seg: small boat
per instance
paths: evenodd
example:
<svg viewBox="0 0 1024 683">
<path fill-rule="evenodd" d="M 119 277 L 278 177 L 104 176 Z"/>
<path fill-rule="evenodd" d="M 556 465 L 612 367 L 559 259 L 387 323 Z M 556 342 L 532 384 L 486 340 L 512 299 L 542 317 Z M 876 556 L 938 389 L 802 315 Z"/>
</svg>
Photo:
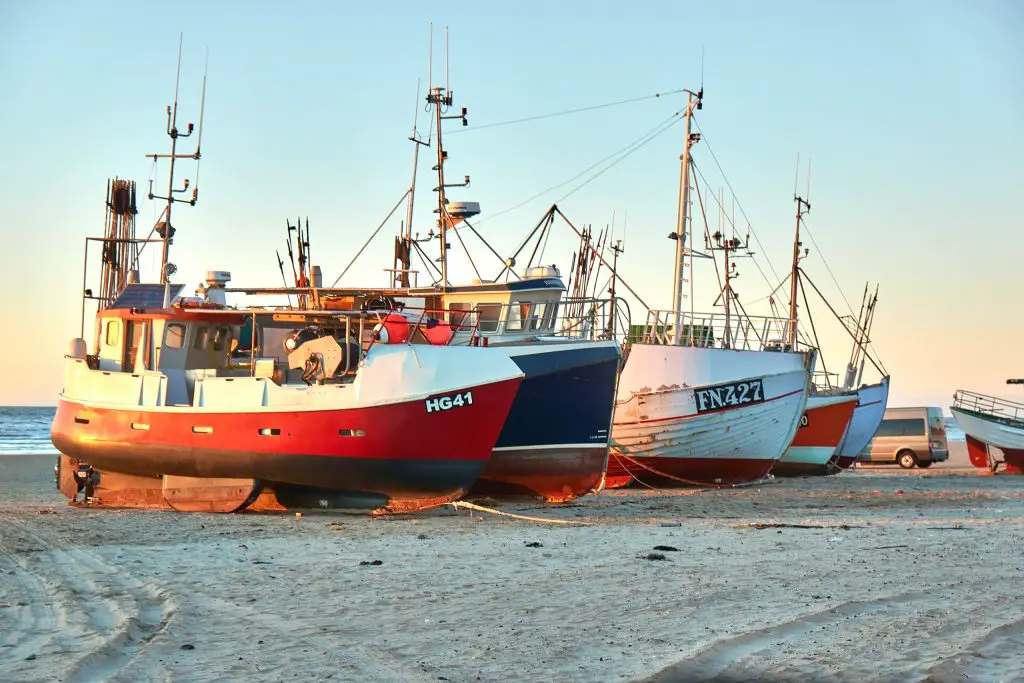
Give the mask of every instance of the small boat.
<svg viewBox="0 0 1024 683">
<path fill-rule="evenodd" d="M 1004 465 L 1004 472 L 1008 474 L 1024 474 L 1024 403 L 963 390 L 956 390 L 951 413 L 965 433 L 969 457 L 974 466 L 996 472 L 1000 463 Z M 999 461 L 993 448 L 1002 451 L 1003 460 Z M 1008 384 L 1024 384 L 1024 380 L 1008 380 Z"/>
<path fill-rule="evenodd" d="M 831 473 L 830 463 L 851 422 L 859 398 L 856 392 L 809 396 L 804 414 L 792 443 L 772 469 L 772 473 L 779 476 L 825 475 Z"/>
</svg>

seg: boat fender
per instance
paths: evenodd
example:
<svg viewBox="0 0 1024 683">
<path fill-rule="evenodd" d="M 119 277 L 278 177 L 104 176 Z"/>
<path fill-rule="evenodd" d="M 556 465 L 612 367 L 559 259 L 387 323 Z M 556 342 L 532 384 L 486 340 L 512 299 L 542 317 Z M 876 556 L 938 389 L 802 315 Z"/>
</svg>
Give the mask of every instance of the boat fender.
<svg viewBox="0 0 1024 683">
<path fill-rule="evenodd" d="M 421 327 L 424 336 L 430 345 L 447 345 L 450 341 L 453 335 L 453 331 L 450 325 L 446 322 L 433 318 L 429 318 Z"/>
<path fill-rule="evenodd" d="M 409 337 L 409 322 L 405 317 L 395 313 L 390 313 L 379 323 L 374 328 L 373 332 L 375 340 L 385 344 L 397 344 L 407 342 Z"/>
</svg>

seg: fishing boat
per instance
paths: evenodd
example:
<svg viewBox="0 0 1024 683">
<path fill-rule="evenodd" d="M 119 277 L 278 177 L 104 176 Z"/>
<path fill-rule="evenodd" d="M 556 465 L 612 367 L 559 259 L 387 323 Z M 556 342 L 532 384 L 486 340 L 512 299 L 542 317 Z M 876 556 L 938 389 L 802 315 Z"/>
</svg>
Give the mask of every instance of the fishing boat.
<svg viewBox="0 0 1024 683">
<path fill-rule="evenodd" d="M 722 293 L 725 313 L 699 314 L 683 311 L 683 288 L 688 267 L 692 267 L 693 250 L 687 247 L 689 208 L 691 148 L 701 137 L 690 130 L 694 111 L 702 107 L 702 92 L 688 91 L 676 231 L 670 235 L 676 246 L 672 310 L 649 310 L 647 322 L 629 342 L 619 380 L 608 475 L 609 485 L 621 485 L 633 479 L 650 486 L 731 485 L 764 478 L 793 441 L 806 405 L 814 354 L 804 354 L 785 341 L 793 337 L 793 321 L 777 318 L 756 318 L 731 312 L 734 295 L 728 280 L 730 269 L 728 253 L 743 246 L 737 238 L 715 233 L 714 242 L 726 252 L 726 281 Z"/>
<path fill-rule="evenodd" d="M 800 476 L 829 474 L 831 470 L 830 463 L 852 419 L 859 396 L 855 393 L 832 395 L 809 395 L 805 410 L 793 441 L 781 458 L 773 467 L 772 473 L 779 476 Z"/>
<path fill-rule="evenodd" d="M 848 469 L 855 463 L 859 455 L 867 446 L 877 431 L 884 417 L 889 393 L 890 377 L 878 361 L 869 352 L 870 332 L 878 299 L 878 287 L 870 298 L 867 285 L 862 296 L 862 305 L 853 330 L 853 347 L 841 388 L 845 392 L 855 391 L 858 399 L 851 421 L 836 451 L 833 465 L 840 470 Z M 880 381 L 868 384 L 863 383 L 863 373 L 869 361 L 881 376 Z"/>
<path fill-rule="evenodd" d="M 592 297 L 565 299 L 566 286 L 556 265 L 534 265 L 532 256 L 521 276 L 513 269 L 526 241 L 494 278 L 453 285 L 449 275 L 449 239 L 462 227 L 481 212 L 478 202 L 450 202 L 447 188 L 468 186 L 469 176 L 461 183 L 446 182 L 445 169 L 450 157 L 443 143 L 443 119 L 450 118 L 466 121 L 467 111 L 445 116 L 455 106 L 452 92 L 444 87 L 430 87 L 426 100 L 434 116 L 437 232 L 420 241 L 414 238 L 412 226 L 419 148 L 426 144 L 414 134 L 414 179 L 400 202 L 407 201 L 407 217 L 396 243 L 392 281 L 388 287 L 236 288 L 231 292 L 306 296 L 310 306 L 333 310 L 379 310 L 401 325 L 401 319 L 420 324 L 425 334 L 442 334 L 449 346 L 483 347 L 510 360 L 524 375 L 506 421 L 489 460 L 472 489 L 470 495 L 539 497 L 550 503 L 561 503 L 601 489 L 606 468 L 620 347 L 606 328 L 615 315 L 613 302 Z M 419 253 L 428 274 L 437 278 L 431 286 L 418 286 L 411 256 Z M 437 239 L 441 250 L 438 262 L 426 256 L 420 243 Z M 554 217 L 550 210 L 531 233 L 540 241 Z"/>
<path fill-rule="evenodd" d="M 877 431 L 884 416 L 887 404 L 890 378 L 886 376 L 879 382 L 860 386 L 856 391 L 857 401 L 851 420 L 836 450 L 835 465 L 840 469 L 845 470 L 852 466 L 860 454 L 869 443 Z"/>
<path fill-rule="evenodd" d="M 1008 474 L 1024 474 L 1024 403 L 964 390 L 956 390 L 951 413 L 965 433 L 969 457 L 974 466 L 995 472 L 1000 464 L 1004 464 L 1004 472 Z M 1007 384 L 1024 384 L 1024 380 L 1007 380 Z M 1003 459 L 999 460 L 994 449 L 1001 451 Z"/>
<path fill-rule="evenodd" d="M 182 296 L 183 285 L 170 282 L 177 268 L 168 261 L 172 210 L 176 202 L 196 203 L 195 187 L 190 200 L 175 197 L 185 190 L 174 187 L 175 159 L 200 157 L 199 143 L 189 156 L 176 151 L 177 140 L 192 133 L 177 131 L 177 92 L 173 109 L 169 106 L 167 130 L 171 143 L 170 172 L 167 197 L 149 197 L 168 201 L 156 229 L 159 239 L 137 239 L 134 234 L 135 186 L 118 180 L 108 188 L 108 233 L 95 241 L 102 243 L 103 265 L 100 295 L 84 292 L 80 338 L 74 339 L 64 361 L 64 384 L 50 434 L 60 453 L 55 472 L 59 490 L 73 501 L 95 506 L 168 508 L 183 511 L 230 512 L 250 508 L 328 507 L 404 513 L 442 504 L 464 495 L 486 466 L 516 396 L 523 373 L 506 355 L 475 348 L 382 339 L 380 314 L 372 312 L 235 309 L 227 307 L 225 288 L 231 274 L 212 270 L 194 298 Z M 159 283 L 139 283 L 136 269 L 142 247 L 151 242 L 163 243 Z M 98 300 L 94 352 L 88 353 L 84 332 L 86 299 Z"/>
<path fill-rule="evenodd" d="M 813 387 L 798 429 L 792 443 L 772 469 L 772 473 L 779 476 L 828 475 L 836 470 L 833 461 L 838 446 L 850 424 L 858 397 L 856 392 L 838 390 L 830 385 L 823 387 Z M 806 294 L 803 290 L 802 271 L 800 267 L 801 251 L 801 228 L 804 215 L 811 207 L 808 190 L 808 199 L 793 193 L 796 206 L 796 216 L 790 279 L 790 318 L 792 322 L 789 343 L 795 347 L 799 316 L 798 298 L 802 293 L 806 302 Z"/>
</svg>

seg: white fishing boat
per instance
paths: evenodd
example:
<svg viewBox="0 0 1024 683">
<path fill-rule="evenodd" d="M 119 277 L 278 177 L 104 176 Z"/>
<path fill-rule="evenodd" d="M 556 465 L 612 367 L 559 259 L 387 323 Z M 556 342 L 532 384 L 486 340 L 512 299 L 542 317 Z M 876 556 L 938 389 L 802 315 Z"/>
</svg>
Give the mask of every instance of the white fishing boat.
<svg viewBox="0 0 1024 683">
<path fill-rule="evenodd" d="M 723 293 L 724 313 L 700 314 L 682 311 L 685 270 L 692 265 L 692 250 L 686 246 L 689 225 L 690 149 L 701 137 L 691 131 L 691 117 L 702 105 L 702 93 L 688 92 L 676 232 L 670 235 L 676 243 L 672 310 L 650 312 L 641 333 L 627 345 L 625 364 L 619 379 L 608 475 L 609 485 L 622 485 L 632 477 L 648 485 L 668 486 L 742 483 L 765 477 L 793 440 L 807 401 L 813 358 L 780 341 L 792 337 L 792 321 L 778 318 L 758 318 L 730 313 L 733 296 L 727 279 Z M 726 251 L 739 245 L 736 238 L 715 237 Z"/>
<path fill-rule="evenodd" d="M 1024 474 L 1024 403 L 958 389 L 955 395 L 951 413 L 965 433 L 969 456 L 974 466 L 997 471 L 999 464 L 1004 464 L 1004 471 L 1009 474 Z M 1007 384 L 1024 384 L 1024 380 L 1008 380 Z M 1000 461 L 994 449 L 999 449 L 1004 458 Z"/>
</svg>

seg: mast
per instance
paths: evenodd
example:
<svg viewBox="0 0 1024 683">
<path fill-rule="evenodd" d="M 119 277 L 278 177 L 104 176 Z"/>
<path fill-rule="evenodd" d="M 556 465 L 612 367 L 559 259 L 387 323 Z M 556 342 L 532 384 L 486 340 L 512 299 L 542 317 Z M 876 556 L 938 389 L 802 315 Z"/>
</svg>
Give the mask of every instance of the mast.
<svg viewBox="0 0 1024 683">
<path fill-rule="evenodd" d="M 447 242 L 447 231 L 454 223 L 448 214 L 447 207 L 446 187 L 468 187 L 470 180 L 468 175 L 462 183 L 445 183 L 444 174 L 444 165 L 448 156 L 443 147 L 442 134 L 442 121 L 446 119 L 461 119 L 463 126 L 468 125 L 467 108 L 463 107 L 460 114 L 446 115 L 445 112 L 453 105 L 453 92 L 444 87 L 432 87 L 427 97 L 427 102 L 433 107 L 436 127 L 437 143 L 437 163 L 433 170 L 437 172 L 438 185 L 434 189 L 438 196 L 438 206 L 435 211 L 438 215 L 438 222 L 441 258 L 441 286 L 445 289 L 448 285 L 447 262 L 447 254 L 449 246 Z"/>
<path fill-rule="evenodd" d="M 184 202 L 192 206 L 196 204 L 198 196 L 197 187 L 192 187 L 191 199 L 179 199 L 174 196 L 185 192 L 190 188 L 189 179 L 185 178 L 181 189 L 174 189 L 175 164 L 177 159 L 193 159 L 198 162 L 201 157 L 200 147 L 203 116 L 205 101 L 206 77 L 204 73 L 200 109 L 200 115 L 197 144 L 194 152 L 180 155 L 177 151 L 177 139 L 190 137 L 196 129 L 190 121 L 185 132 L 179 131 L 177 127 L 178 102 L 182 45 L 180 38 L 174 101 L 173 106 L 166 107 L 167 119 L 166 133 L 171 139 L 171 149 L 169 154 L 150 154 L 146 157 L 155 160 L 162 158 L 169 159 L 168 188 L 166 197 L 158 196 L 153 193 L 153 182 L 151 178 L 148 196 L 149 200 L 165 200 L 167 204 L 154 230 L 162 241 L 162 250 L 160 270 L 160 282 L 165 285 L 169 285 L 169 278 L 176 270 L 174 264 L 168 262 L 169 248 L 175 231 L 171 223 L 173 204 L 177 202 Z"/>
<path fill-rule="evenodd" d="M 685 127 L 684 148 L 681 158 L 680 184 L 676 231 L 670 236 L 676 241 L 673 298 L 674 323 L 673 344 L 680 344 L 683 338 L 682 331 L 682 311 L 683 287 L 685 280 L 686 253 L 685 244 L 686 229 L 689 207 L 689 179 L 690 149 L 700 138 L 700 133 L 691 133 L 691 121 L 694 110 L 702 109 L 703 88 L 697 94 L 687 89 L 687 105 L 685 111 Z"/>
<path fill-rule="evenodd" d="M 797 351 L 797 328 L 798 310 L 797 299 L 799 291 L 799 266 L 801 241 L 800 236 L 800 227 L 803 215 L 810 210 L 811 206 L 809 202 L 798 195 L 794 194 L 794 200 L 797 206 L 796 211 L 795 230 L 792 261 L 791 282 L 788 344 L 793 351 Z"/>
</svg>

